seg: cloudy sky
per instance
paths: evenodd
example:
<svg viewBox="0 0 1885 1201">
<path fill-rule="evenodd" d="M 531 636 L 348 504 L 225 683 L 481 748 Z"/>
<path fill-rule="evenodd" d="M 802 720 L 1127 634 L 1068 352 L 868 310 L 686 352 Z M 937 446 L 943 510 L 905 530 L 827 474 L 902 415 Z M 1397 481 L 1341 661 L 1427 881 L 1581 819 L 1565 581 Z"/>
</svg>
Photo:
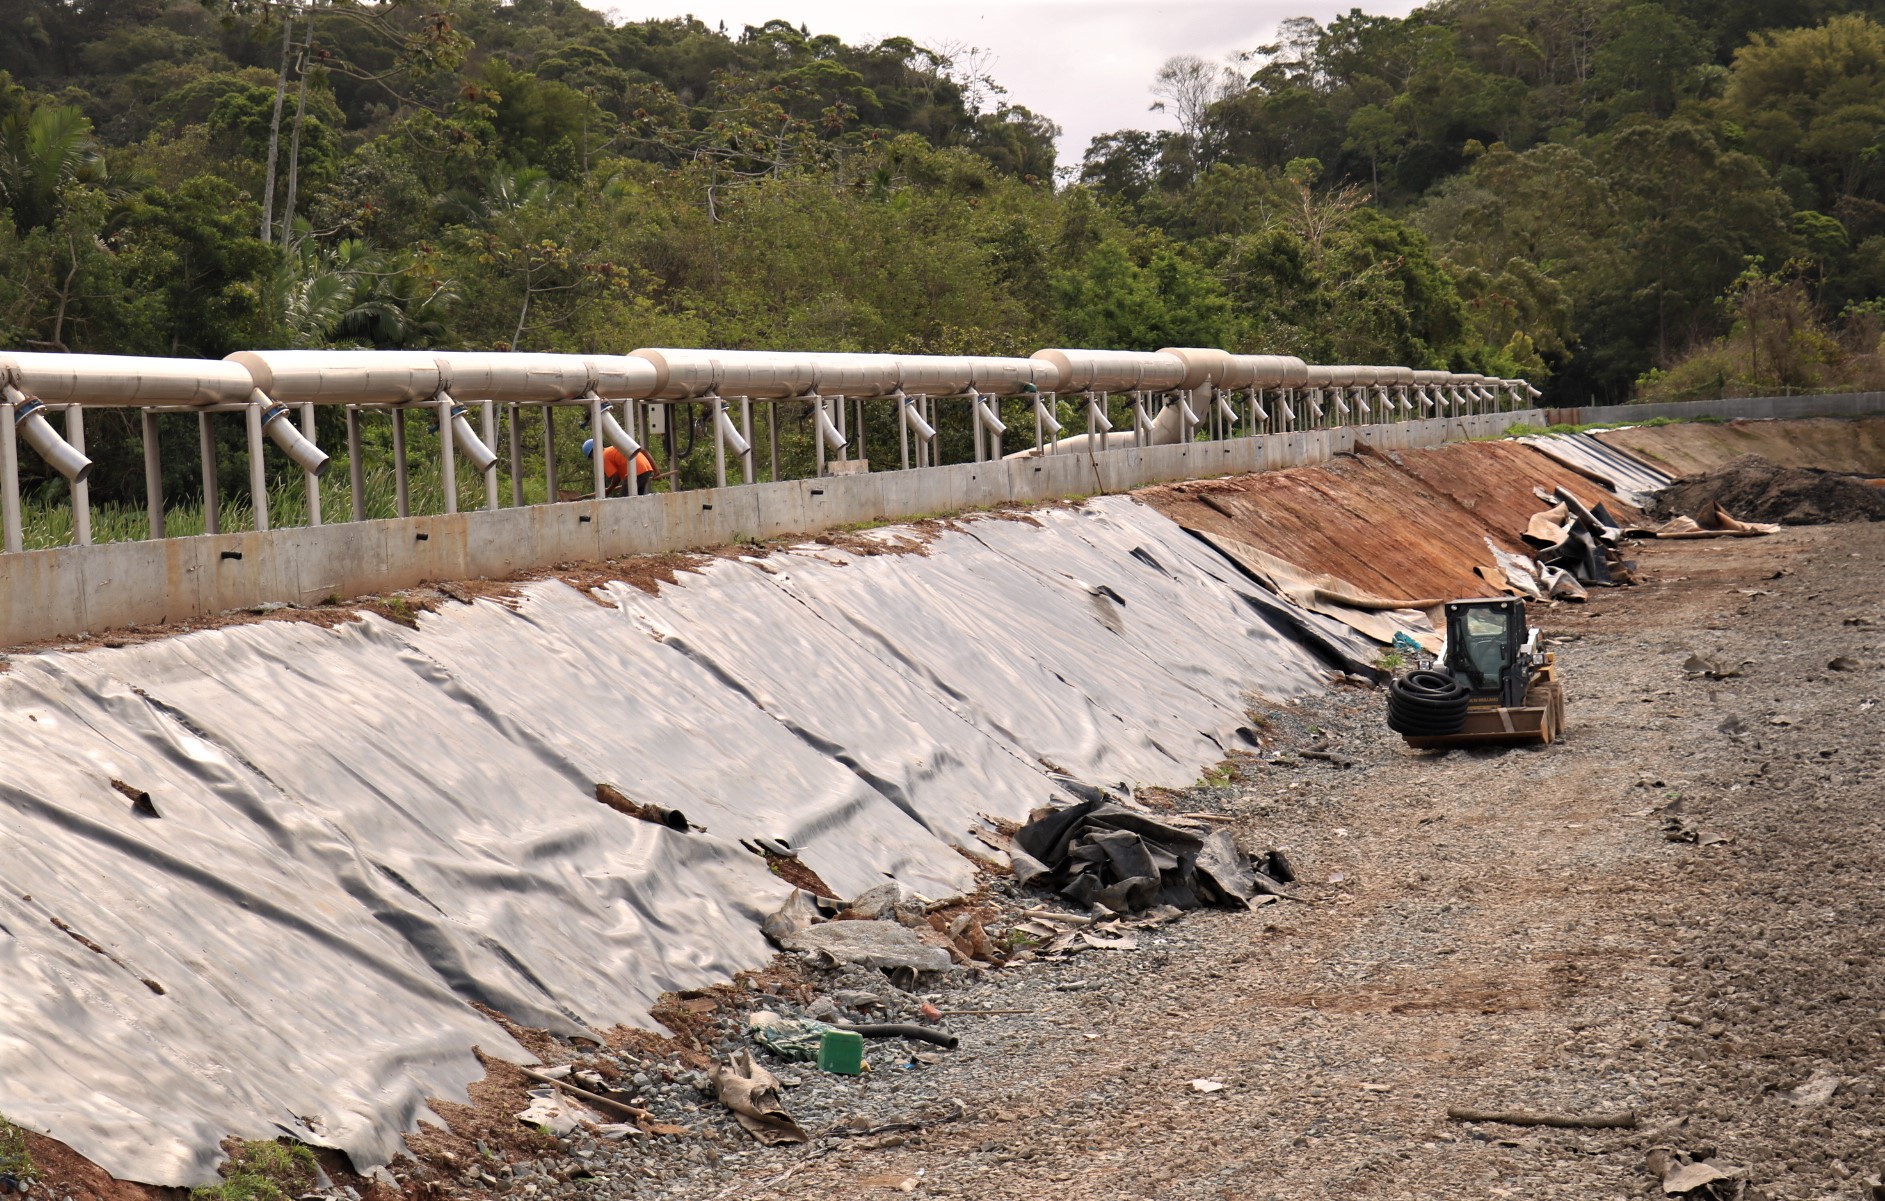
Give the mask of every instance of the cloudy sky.
<svg viewBox="0 0 1885 1201">
<path fill-rule="evenodd" d="M 1062 127 L 1060 163 L 1078 163 L 1091 137 L 1120 128 L 1169 128 L 1167 115 L 1147 111 L 1153 98 L 1147 89 L 1160 64 L 1171 55 L 1192 54 L 1215 61 L 1271 41 L 1281 19 L 1305 15 L 1324 21 L 1353 7 L 1384 15 L 1403 15 L 1416 7 L 1416 0 L 1135 0 L 1007 0 L 980 4 L 966 0 L 662 0 L 586 0 L 590 5 L 626 20 L 692 14 L 712 26 L 722 22 L 734 35 L 743 26 L 781 17 L 856 44 L 902 35 L 934 49 L 976 47 L 988 52 L 988 71 L 1008 90 L 1010 100 L 1048 116 Z"/>
</svg>

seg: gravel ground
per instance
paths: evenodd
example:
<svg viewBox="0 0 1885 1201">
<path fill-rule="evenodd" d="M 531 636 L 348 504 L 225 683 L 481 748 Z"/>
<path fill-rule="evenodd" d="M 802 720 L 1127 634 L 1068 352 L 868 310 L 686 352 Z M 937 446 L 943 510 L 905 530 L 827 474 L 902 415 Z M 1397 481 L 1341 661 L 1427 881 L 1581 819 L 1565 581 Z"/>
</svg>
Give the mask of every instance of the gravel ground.
<svg viewBox="0 0 1885 1201">
<path fill-rule="evenodd" d="M 1879 721 L 1885 699 L 1885 525 L 1789 529 L 1768 539 L 1648 544 L 1639 548 L 1647 585 L 1533 613 L 1553 639 L 1569 700 L 1569 733 L 1552 748 L 1416 754 L 1384 729 L 1379 691 L 1342 686 L 1310 704 L 1258 708 L 1266 748 L 1228 783 L 1172 796 L 1175 809 L 1222 811 L 1246 848 L 1285 846 L 1301 877 L 1296 896 L 1244 913 L 1202 912 L 1136 932 L 1138 947 L 968 974 L 929 992 L 943 1010 L 1022 1010 L 946 1019 L 961 1047 L 871 1043 L 872 1072 L 850 1079 L 757 1054 L 788 1083 L 784 1098 L 813 1138 L 806 1147 L 760 1148 L 702 1090 L 697 1068 L 652 1045 L 578 1057 L 689 1136 L 536 1140 L 547 1155 L 506 1139 L 397 1171 L 408 1195 L 571 1197 L 1329 1198 L 1600 1198 L 1662 1195 L 1644 1154 L 1658 1145 L 1744 1170 L 1743 1198 L 1868 1198 L 1885 1161 L 1885 989 L 1876 966 L 1885 942 Z M 911 1018 L 922 999 L 855 968 L 840 978 L 779 968 L 739 991 L 694 1000 L 701 1051 L 735 1047 L 745 1011 L 765 1006 L 792 1015 L 822 996 L 856 1013 Z M 1561 1130 L 1448 1120 L 1447 1107 L 1641 1114 L 1638 1129 Z M 1347 769 L 1292 753 L 1321 737 L 1357 762 Z M 997 882 L 988 907 L 1010 914 L 1029 902 Z M 570 1059 L 572 1048 L 546 1044 L 546 1060 Z"/>
</svg>

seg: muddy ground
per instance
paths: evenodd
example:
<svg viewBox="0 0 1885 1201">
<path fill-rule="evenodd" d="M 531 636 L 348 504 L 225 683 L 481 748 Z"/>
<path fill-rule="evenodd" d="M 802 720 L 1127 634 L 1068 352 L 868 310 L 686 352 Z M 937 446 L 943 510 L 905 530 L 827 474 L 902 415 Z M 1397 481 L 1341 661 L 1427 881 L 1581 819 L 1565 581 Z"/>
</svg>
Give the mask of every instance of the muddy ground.
<svg viewBox="0 0 1885 1201">
<path fill-rule="evenodd" d="M 1885 695 L 1885 526 L 1794 528 L 1768 539 L 1645 545 L 1640 552 L 1650 584 L 1538 614 L 1556 641 L 1570 703 L 1570 733 L 1551 749 L 1418 754 L 1380 727 L 1378 693 L 1341 689 L 1312 706 L 1271 708 L 1272 751 L 1324 732 L 1359 763 L 1348 770 L 1290 755 L 1244 766 L 1241 782 L 1181 797 L 1180 807 L 1224 808 L 1250 844 L 1288 844 L 1303 873 L 1302 897 L 1245 914 L 1201 913 L 1143 938 L 1136 952 L 1096 952 L 977 986 L 972 1002 L 1035 1013 L 954 1020 L 964 1046 L 921 1074 L 920 1097 L 963 1102 L 964 1117 L 890 1139 L 817 1138 L 810 1149 L 751 1150 L 662 1190 L 671 1196 L 780 1198 L 914 1195 L 965 1198 L 1629 1197 L 1662 1194 L 1644 1153 L 1659 1144 L 1746 1169 L 1747 1196 L 1864 1198 L 1885 1163 L 1885 894 L 1880 727 Z M 1447 1107 L 1640 1113 L 1637 1130 L 1554 1130 L 1451 1121 Z M 841 1081 L 853 1110 L 880 1119 L 915 1103 L 909 1084 Z"/>
<path fill-rule="evenodd" d="M 441 1106 L 463 1136 L 422 1135 L 423 1165 L 395 1164 L 396 1182 L 337 1181 L 327 1195 L 390 1197 L 939 1198 L 1600 1198 L 1662 1195 L 1644 1153 L 1662 1145 L 1744 1171 L 1744 1198 L 1866 1198 L 1885 1163 L 1885 910 L 1880 721 L 1885 689 L 1885 524 L 1787 529 L 1773 538 L 1642 545 L 1645 585 L 1534 613 L 1554 639 L 1570 705 L 1568 736 L 1550 749 L 1415 754 L 1383 728 L 1379 691 L 1343 686 L 1308 704 L 1258 706 L 1263 754 L 1239 761 L 1235 780 L 1169 797 L 1175 810 L 1224 813 L 1247 847 L 1286 846 L 1301 875 L 1295 896 L 1247 913 L 1206 912 L 1135 932 L 1138 947 L 974 973 L 932 996 L 941 1009 L 1014 1011 L 945 1019 L 962 1038 L 956 1051 L 873 1044 L 873 1071 L 855 1079 L 769 1060 L 812 1139 L 807 1147 L 758 1148 L 696 1085 L 703 1054 L 731 1047 L 744 1009 L 877 986 L 867 978 L 801 980 L 781 966 L 736 998 L 677 1000 L 673 1021 L 697 1038 L 687 1064 L 650 1038 L 597 1053 L 544 1037 L 530 1044 L 548 1060 L 592 1065 L 688 1134 L 555 1141 L 515 1125 L 522 1078 L 502 1064 L 479 1090 L 480 1111 Z M 1639 1114 L 1636 1129 L 1555 1130 L 1450 1120 L 1448 1107 Z M 1294 753 L 1323 739 L 1356 762 L 1348 768 Z M 1010 912 L 1029 901 L 997 879 L 986 901 Z M 69 1178 L 35 1190 L 54 1199 L 93 1191 Z"/>
</svg>

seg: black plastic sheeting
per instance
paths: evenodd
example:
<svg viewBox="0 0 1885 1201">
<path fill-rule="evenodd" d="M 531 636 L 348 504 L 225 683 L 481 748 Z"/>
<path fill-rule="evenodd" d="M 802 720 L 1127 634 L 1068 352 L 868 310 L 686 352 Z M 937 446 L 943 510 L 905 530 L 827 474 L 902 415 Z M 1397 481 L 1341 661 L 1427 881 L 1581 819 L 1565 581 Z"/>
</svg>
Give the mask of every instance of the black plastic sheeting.
<svg viewBox="0 0 1885 1201">
<path fill-rule="evenodd" d="M 1182 786 L 1239 742 L 1250 692 L 1278 699 L 1318 689 L 1327 669 L 1259 609 L 1255 584 L 1165 518 L 1127 498 L 1017 520 L 976 519 L 917 554 L 862 556 L 810 545 L 751 561 L 721 560 L 655 598 L 620 584 L 592 599 L 557 581 L 528 585 L 520 602 L 449 605 L 412 631 L 375 618 L 330 629 L 286 622 L 236 626 L 113 650 L 16 658 L 0 694 L 0 1114 L 65 1142 L 118 1176 L 167 1186 L 213 1183 L 222 1138 L 290 1136 L 343 1150 L 363 1169 L 389 1161 L 432 1097 L 460 1101 L 482 1071 L 471 1049 L 528 1062 L 527 1053 L 469 1003 L 566 1034 L 641 1022 L 661 992 L 713 983 L 770 958 L 759 924 L 789 890 L 740 839 L 779 839 L 846 896 L 893 877 L 932 897 L 971 888 L 970 831 L 983 813 L 1014 821 L 1061 793 L 1048 771 L 1093 781 Z M 702 830 L 686 833 L 626 816 L 595 800 L 596 783 L 683 813 Z M 114 782 L 150 795 L 146 814 Z"/>
</svg>

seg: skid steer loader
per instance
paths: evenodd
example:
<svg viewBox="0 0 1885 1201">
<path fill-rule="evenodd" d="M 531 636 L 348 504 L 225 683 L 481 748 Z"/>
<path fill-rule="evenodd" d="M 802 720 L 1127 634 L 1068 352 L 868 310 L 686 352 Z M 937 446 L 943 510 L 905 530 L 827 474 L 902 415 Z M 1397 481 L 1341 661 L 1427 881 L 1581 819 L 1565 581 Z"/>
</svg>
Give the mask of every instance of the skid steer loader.
<svg viewBox="0 0 1885 1201">
<path fill-rule="evenodd" d="M 1550 744 L 1564 730 L 1564 697 L 1555 672 L 1554 655 L 1540 649 L 1540 631 L 1527 626 L 1524 602 L 1515 598 L 1456 600 L 1445 605 L 1446 635 L 1439 657 L 1391 681 L 1388 697 L 1388 723 L 1410 746 L 1424 749 L 1500 743 Z"/>
</svg>

